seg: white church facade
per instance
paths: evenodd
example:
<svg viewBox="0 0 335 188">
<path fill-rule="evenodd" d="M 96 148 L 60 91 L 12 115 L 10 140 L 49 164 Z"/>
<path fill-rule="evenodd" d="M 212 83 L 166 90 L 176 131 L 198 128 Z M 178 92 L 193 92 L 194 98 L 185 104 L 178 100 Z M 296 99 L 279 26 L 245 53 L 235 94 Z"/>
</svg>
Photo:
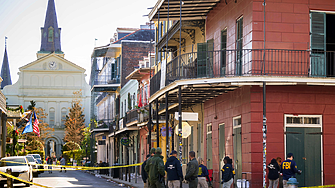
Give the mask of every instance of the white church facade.
<svg viewBox="0 0 335 188">
<path fill-rule="evenodd" d="M 26 109 L 32 100 L 36 102 L 36 107 L 39 108 L 39 107 L 43 108 L 48 115 L 44 121 L 56 130 L 54 132 L 50 137 L 45 140 L 45 149 L 46 155 L 50 155 L 50 150 L 53 150 L 58 158 L 61 154 L 61 150 L 64 143 L 63 139 L 65 135 L 64 126 L 65 120 L 71 106 L 71 103 L 74 98 L 74 92 L 80 90 L 82 91 L 82 99 L 81 104 L 84 109 L 85 121 L 85 125 L 88 126 L 90 121 L 90 86 L 86 83 L 85 76 L 86 78 L 85 69 L 65 59 L 64 54 L 60 48 L 60 30 L 58 27 L 55 9 L 54 0 L 49 0 L 46 18 L 44 27 L 42 31 L 41 49 L 37 54 L 38 59 L 19 68 L 19 79 L 14 85 L 8 85 L 3 88 L 3 92 L 7 99 L 7 103 L 11 105 L 21 105 Z"/>
</svg>

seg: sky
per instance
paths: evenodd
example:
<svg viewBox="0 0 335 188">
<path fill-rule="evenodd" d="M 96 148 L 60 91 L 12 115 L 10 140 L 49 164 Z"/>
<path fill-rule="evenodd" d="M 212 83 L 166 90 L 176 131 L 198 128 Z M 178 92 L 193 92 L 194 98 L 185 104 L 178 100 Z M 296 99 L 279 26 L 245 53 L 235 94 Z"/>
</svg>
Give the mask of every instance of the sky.
<svg viewBox="0 0 335 188">
<path fill-rule="evenodd" d="M 146 15 L 150 12 L 149 8 L 154 6 L 157 0 L 55 0 L 56 9 L 58 20 L 58 26 L 62 29 L 61 36 L 61 46 L 66 59 L 86 69 L 86 82 L 89 80 L 91 56 L 94 46 L 107 45 L 118 27 L 137 28 L 149 21 Z M 7 36 L 7 49 L 12 80 L 13 85 L 18 79 L 18 68 L 36 60 L 36 53 L 40 50 L 41 36 L 41 32 L 40 28 L 44 26 L 44 23 L 48 0 L 0 0 L 0 63 L 2 64 L 5 45 L 5 36 Z"/>
</svg>

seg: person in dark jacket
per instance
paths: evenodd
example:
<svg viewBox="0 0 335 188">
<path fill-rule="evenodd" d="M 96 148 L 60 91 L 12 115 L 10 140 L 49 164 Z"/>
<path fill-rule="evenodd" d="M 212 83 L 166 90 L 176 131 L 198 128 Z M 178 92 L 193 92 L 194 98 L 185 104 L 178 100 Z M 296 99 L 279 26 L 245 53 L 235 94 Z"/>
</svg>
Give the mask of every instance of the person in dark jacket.
<svg viewBox="0 0 335 188">
<path fill-rule="evenodd" d="M 276 159 L 273 158 L 270 163 L 269 163 L 267 167 L 269 171 L 268 175 L 269 183 L 269 188 L 277 188 L 279 183 L 279 178 L 280 168 L 276 160 Z"/>
<path fill-rule="evenodd" d="M 294 177 L 295 179 L 295 175 L 296 173 L 301 174 L 301 171 L 297 169 L 297 165 L 296 164 L 294 160 L 293 162 L 293 158 L 294 158 L 292 153 L 288 153 L 287 156 L 287 160 L 283 161 L 281 165 L 281 172 L 283 176 L 283 187 L 286 188 L 288 187 L 287 182 L 289 178 Z"/>
<path fill-rule="evenodd" d="M 142 177 L 143 182 L 144 184 L 144 188 L 149 188 L 147 180 L 148 179 L 148 175 L 146 171 L 145 172 L 145 168 L 147 161 L 151 155 L 149 153 L 146 157 L 146 159 L 143 163 L 141 167 Z"/>
<path fill-rule="evenodd" d="M 52 173 L 52 166 L 51 165 L 53 164 L 53 160 L 49 155 L 46 160 L 48 165 L 49 165 L 48 168 L 49 170 L 50 168 L 49 173 Z"/>
<path fill-rule="evenodd" d="M 187 165 L 186 173 L 185 178 L 185 180 L 187 180 L 189 184 L 189 188 L 197 188 L 198 182 L 198 174 L 199 170 L 198 163 L 195 157 L 195 153 L 194 151 L 190 151 L 189 153 L 189 157 L 190 161 Z"/>
<path fill-rule="evenodd" d="M 283 188 L 283 177 L 281 174 L 279 177 L 279 187 L 277 188 Z M 277 157 L 276 160 L 280 168 L 281 168 L 282 158 L 281 157 Z"/>
<path fill-rule="evenodd" d="M 225 164 L 221 170 L 222 172 L 222 176 L 223 188 L 230 188 L 232 183 L 233 183 L 234 170 L 232 166 L 232 159 L 230 159 L 227 155 L 224 159 L 224 164 Z"/>
<path fill-rule="evenodd" d="M 199 170 L 198 175 L 198 188 L 208 188 L 208 186 L 207 181 L 208 181 L 210 184 L 210 180 L 208 170 L 206 166 L 204 164 L 204 160 L 200 157 L 198 157 Z M 206 178 L 207 180 L 206 182 Z"/>
<path fill-rule="evenodd" d="M 147 163 L 145 167 L 145 170 L 148 174 L 148 180 L 150 187 L 151 188 L 163 188 L 164 186 L 164 174 L 165 176 L 163 157 L 161 148 L 158 147 L 154 156 L 149 159 L 148 159 Z"/>
<path fill-rule="evenodd" d="M 180 182 L 183 178 L 182 170 L 180 161 L 177 158 L 177 153 L 174 149 L 170 154 L 170 158 L 168 158 L 166 163 L 165 166 L 165 171 L 167 172 L 168 188 L 180 188 Z"/>
</svg>

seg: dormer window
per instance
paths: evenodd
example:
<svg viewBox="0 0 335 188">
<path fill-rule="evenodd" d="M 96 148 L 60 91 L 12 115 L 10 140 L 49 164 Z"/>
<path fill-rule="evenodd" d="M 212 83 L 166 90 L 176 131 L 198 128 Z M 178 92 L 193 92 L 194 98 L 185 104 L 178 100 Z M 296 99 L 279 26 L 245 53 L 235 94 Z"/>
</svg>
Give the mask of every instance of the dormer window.
<svg viewBox="0 0 335 188">
<path fill-rule="evenodd" d="M 53 32 L 54 34 L 54 30 L 53 27 L 49 27 L 48 32 L 48 42 L 53 42 L 54 37 Z"/>
</svg>

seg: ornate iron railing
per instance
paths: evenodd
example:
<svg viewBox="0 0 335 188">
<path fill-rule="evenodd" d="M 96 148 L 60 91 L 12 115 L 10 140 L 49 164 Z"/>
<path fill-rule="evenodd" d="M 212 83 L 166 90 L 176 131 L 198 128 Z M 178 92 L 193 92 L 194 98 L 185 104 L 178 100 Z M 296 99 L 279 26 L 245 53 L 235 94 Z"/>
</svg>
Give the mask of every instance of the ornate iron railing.
<svg viewBox="0 0 335 188">
<path fill-rule="evenodd" d="M 290 77 L 294 76 L 305 77 L 330 77 L 335 76 L 335 52 L 301 50 L 263 49 L 244 49 L 240 50 L 231 50 L 209 51 L 196 52 L 183 54 L 176 57 L 166 65 L 166 71 L 162 74 L 160 70 L 151 78 L 150 93 L 152 95 L 156 92 L 161 89 L 161 84 L 162 80 L 166 80 L 164 87 L 177 80 L 203 78 L 231 77 L 244 76 L 286 76 Z"/>
</svg>

